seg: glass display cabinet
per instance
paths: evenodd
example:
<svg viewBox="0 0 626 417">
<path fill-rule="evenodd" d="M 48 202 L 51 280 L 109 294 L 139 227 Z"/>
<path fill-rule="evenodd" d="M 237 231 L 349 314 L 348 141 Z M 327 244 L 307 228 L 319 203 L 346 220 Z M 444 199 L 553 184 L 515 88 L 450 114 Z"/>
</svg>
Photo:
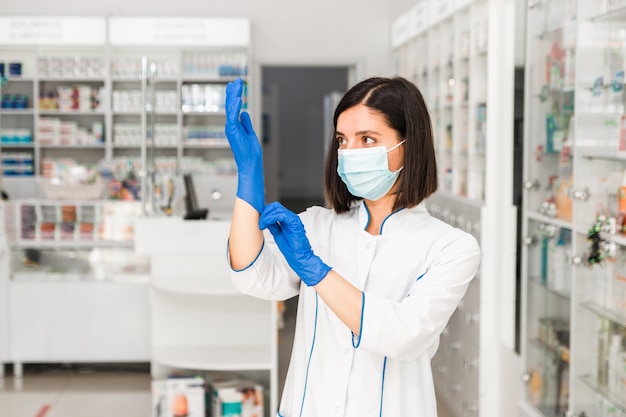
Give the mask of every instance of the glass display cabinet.
<svg viewBox="0 0 626 417">
<path fill-rule="evenodd" d="M 526 45 L 525 116 L 525 146 L 522 273 L 523 277 L 522 325 L 521 346 L 525 385 L 520 404 L 521 416 L 622 416 L 626 411 L 626 241 L 624 222 L 626 211 L 626 138 L 624 106 L 624 55 L 626 48 L 626 1 L 586 1 L 536 0 L 528 2 Z"/>
</svg>

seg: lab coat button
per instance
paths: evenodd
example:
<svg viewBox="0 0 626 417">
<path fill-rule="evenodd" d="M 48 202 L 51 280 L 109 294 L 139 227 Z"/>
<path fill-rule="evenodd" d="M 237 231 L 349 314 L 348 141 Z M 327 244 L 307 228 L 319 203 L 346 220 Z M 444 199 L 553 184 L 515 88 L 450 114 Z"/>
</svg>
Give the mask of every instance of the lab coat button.
<svg viewBox="0 0 626 417">
<path fill-rule="evenodd" d="M 347 348 L 345 349 L 344 350 L 344 354 L 346 354 L 346 356 L 349 352 L 349 349 Z"/>
<path fill-rule="evenodd" d="M 370 249 L 371 245 L 372 244 L 368 242 L 368 243 L 365 244 L 365 248 L 368 249 Z"/>
<path fill-rule="evenodd" d="M 340 407 L 338 406 L 335 407 L 335 412 L 337 412 L 338 413 L 340 409 Z"/>
</svg>

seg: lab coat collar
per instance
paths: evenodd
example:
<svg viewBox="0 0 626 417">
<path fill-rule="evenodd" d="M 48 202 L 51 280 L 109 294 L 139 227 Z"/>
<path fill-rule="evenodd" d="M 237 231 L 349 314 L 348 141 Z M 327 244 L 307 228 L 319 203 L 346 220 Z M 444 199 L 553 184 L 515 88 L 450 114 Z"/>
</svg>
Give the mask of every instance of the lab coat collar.
<svg viewBox="0 0 626 417">
<path fill-rule="evenodd" d="M 410 223 L 421 222 L 430 216 L 424 202 L 422 202 L 416 206 L 409 208 L 402 208 L 388 215 L 381 225 L 380 235 L 396 234 L 396 232 L 406 230 L 407 225 Z M 362 230 L 365 230 L 370 220 L 369 211 L 363 199 L 358 206 L 358 223 Z"/>
</svg>

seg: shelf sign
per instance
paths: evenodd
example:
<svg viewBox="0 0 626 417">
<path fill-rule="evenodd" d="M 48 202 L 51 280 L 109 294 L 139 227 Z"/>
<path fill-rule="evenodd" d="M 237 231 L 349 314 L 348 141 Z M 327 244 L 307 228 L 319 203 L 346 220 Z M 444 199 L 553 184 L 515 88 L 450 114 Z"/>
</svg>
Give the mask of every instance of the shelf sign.
<svg viewBox="0 0 626 417">
<path fill-rule="evenodd" d="M 114 17 L 109 19 L 109 41 L 111 45 L 126 46 L 134 45 L 139 46 L 196 46 L 209 47 L 213 46 L 228 47 L 247 47 L 250 42 L 250 20 L 241 18 L 179 18 L 173 17 L 153 18 Z"/>
<path fill-rule="evenodd" d="M 0 45 L 104 45 L 106 41 L 106 19 L 99 17 L 19 17 L 0 17 Z"/>
<path fill-rule="evenodd" d="M 409 14 L 405 13 L 393 21 L 391 28 L 391 42 L 392 48 L 398 47 L 408 40 L 409 38 L 410 23 Z"/>
<path fill-rule="evenodd" d="M 419 2 L 414 6 L 413 6 L 409 12 L 412 30 L 410 31 L 412 36 L 419 35 L 427 29 L 429 25 L 429 13 L 428 2 L 425 0 Z"/>
<path fill-rule="evenodd" d="M 432 23 L 437 23 L 443 20 L 449 16 L 453 13 L 455 9 L 454 4 L 454 0 L 430 0 L 430 10 L 432 19 Z"/>
</svg>

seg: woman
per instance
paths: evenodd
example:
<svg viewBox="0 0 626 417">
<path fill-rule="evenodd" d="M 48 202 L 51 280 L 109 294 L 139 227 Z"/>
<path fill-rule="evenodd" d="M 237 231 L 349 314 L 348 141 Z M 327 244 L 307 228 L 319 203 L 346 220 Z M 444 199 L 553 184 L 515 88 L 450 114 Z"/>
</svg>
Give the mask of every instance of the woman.
<svg viewBox="0 0 626 417">
<path fill-rule="evenodd" d="M 228 246 L 233 282 L 243 292 L 260 298 L 281 300 L 299 295 L 294 345 L 278 415 L 282 417 L 373 416 L 403 417 L 408 416 L 433 417 L 437 415 L 430 361 L 437 349 L 440 335 L 464 294 L 479 265 L 480 251 L 476 240 L 470 235 L 430 216 L 423 201 L 437 189 L 437 174 L 431 124 L 426 105 L 417 87 L 405 79 L 376 77 L 359 82 L 347 92 L 338 104 L 333 120 L 335 132 L 327 153 L 325 172 L 325 192 L 329 208 L 312 207 L 297 216 L 278 203 L 264 204 L 261 150 L 247 113 L 240 114 L 241 80 L 227 85 L 227 114 L 226 131 L 238 166 L 239 180 Z"/>
</svg>

